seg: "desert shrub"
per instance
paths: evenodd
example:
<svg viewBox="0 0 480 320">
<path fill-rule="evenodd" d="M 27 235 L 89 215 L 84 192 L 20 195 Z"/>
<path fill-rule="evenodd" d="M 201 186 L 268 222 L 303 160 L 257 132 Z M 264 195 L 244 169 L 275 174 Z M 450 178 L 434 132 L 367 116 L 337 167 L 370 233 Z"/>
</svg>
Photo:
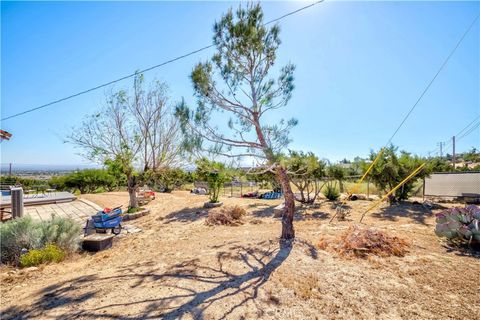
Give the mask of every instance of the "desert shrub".
<svg viewBox="0 0 480 320">
<path fill-rule="evenodd" d="M 218 211 L 214 210 L 209 213 L 206 219 L 206 225 L 238 225 L 242 223 L 242 218 L 246 213 L 245 209 L 238 206 L 227 206 L 222 208 Z"/>
<path fill-rule="evenodd" d="M 42 249 L 34 249 L 25 254 L 20 257 L 20 265 L 23 267 L 27 267 L 36 266 L 44 263 L 55 262 L 59 262 L 63 260 L 65 256 L 65 252 L 53 244 L 49 244 Z"/>
<path fill-rule="evenodd" d="M 42 222 L 33 221 L 29 216 L 9 221 L 0 225 L 0 236 L 1 262 L 18 265 L 22 250 L 32 250 L 44 248 L 47 244 L 52 244 L 61 249 L 63 252 L 68 253 L 76 251 L 80 242 L 81 227 L 71 219 L 55 217 L 50 220 Z"/>
<path fill-rule="evenodd" d="M 39 224 L 35 222 L 29 217 L 25 217 L 16 219 L 0 224 L 0 240 L 1 262 L 4 263 L 10 263 L 17 264 L 21 253 L 22 249 L 27 249 L 27 250 L 40 248 L 42 245 L 41 241 L 42 235 L 42 231 Z"/>
<path fill-rule="evenodd" d="M 480 243 L 480 208 L 474 205 L 470 205 L 463 208 L 459 208 L 457 207 L 444 210 L 436 215 L 436 225 L 435 232 L 437 236 L 446 238 L 453 243 L 462 244 L 471 243 L 472 241 Z"/>
<path fill-rule="evenodd" d="M 326 184 L 324 189 L 323 192 L 324 195 L 328 200 L 333 201 L 337 200 L 339 198 L 340 194 L 337 188 L 330 182 Z"/>
<path fill-rule="evenodd" d="M 383 257 L 390 256 L 398 256 L 403 257 L 408 251 L 409 244 L 403 239 L 393 236 L 391 236 L 382 231 L 371 228 L 368 229 L 355 226 L 351 226 L 331 243 L 326 243 L 325 239 L 321 239 L 317 246 L 321 249 L 325 249 L 330 248 L 344 256 L 351 257 L 366 257 L 370 255 L 374 255 Z"/>
<path fill-rule="evenodd" d="M 349 214 L 350 216 L 350 211 L 349 207 L 340 204 L 335 207 L 337 220 L 344 221 L 348 218 Z"/>
<path fill-rule="evenodd" d="M 51 220 L 43 221 L 40 225 L 42 233 L 41 243 L 44 245 L 47 244 L 54 244 L 58 247 L 64 251 L 68 253 L 74 252 L 79 249 L 81 230 L 82 232 L 80 225 L 73 220 L 60 217 L 53 217 Z"/>
</svg>

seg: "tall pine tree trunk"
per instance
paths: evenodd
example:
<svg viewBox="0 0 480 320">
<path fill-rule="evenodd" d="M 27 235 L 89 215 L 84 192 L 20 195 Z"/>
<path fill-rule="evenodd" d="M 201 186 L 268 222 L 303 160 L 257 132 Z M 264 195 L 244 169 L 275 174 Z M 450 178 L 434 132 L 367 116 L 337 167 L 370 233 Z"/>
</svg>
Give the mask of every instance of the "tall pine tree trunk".
<svg viewBox="0 0 480 320">
<path fill-rule="evenodd" d="M 294 239 L 295 235 L 293 224 L 293 220 L 295 209 L 295 200 L 294 196 L 286 170 L 283 166 L 279 165 L 276 167 L 277 181 L 281 184 L 283 191 L 285 200 L 285 204 L 284 211 L 282 217 L 282 231 L 281 238 L 286 240 L 289 239 Z"/>
</svg>

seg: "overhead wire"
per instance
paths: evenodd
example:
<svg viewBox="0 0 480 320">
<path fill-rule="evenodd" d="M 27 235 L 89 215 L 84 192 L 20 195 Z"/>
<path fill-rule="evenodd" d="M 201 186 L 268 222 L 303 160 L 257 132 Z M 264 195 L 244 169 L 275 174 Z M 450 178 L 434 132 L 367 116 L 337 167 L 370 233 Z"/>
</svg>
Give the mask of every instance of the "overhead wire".
<svg viewBox="0 0 480 320">
<path fill-rule="evenodd" d="M 212 44 L 198 49 L 176 57 L 163 62 L 153 66 L 140 70 L 130 74 L 119 78 L 96 86 L 65 97 L 50 102 L 27 110 L 13 114 L 1 119 L 1 121 L 7 120 L 33 112 L 59 103 L 79 96 L 119 82 L 135 76 L 139 74 L 147 72 L 185 58 L 213 47 L 216 45 Z M 320 0 L 313 3 L 309 5 L 304 6 L 298 9 L 285 14 L 279 17 L 264 23 L 266 25 L 279 21 L 285 18 L 312 7 L 320 3 L 324 2 L 324 0 Z"/>
</svg>

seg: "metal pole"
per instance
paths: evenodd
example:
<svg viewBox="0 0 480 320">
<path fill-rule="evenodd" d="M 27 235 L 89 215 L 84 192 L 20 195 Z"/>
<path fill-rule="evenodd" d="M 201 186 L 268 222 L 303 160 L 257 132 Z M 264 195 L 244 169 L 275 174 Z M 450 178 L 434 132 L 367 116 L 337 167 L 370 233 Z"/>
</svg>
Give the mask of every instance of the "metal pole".
<svg viewBox="0 0 480 320">
<path fill-rule="evenodd" d="M 9 163 L 9 176 L 13 175 L 12 174 L 12 163 Z"/>
<path fill-rule="evenodd" d="M 24 206 L 23 189 L 20 187 L 13 187 L 15 188 L 11 188 L 11 194 L 10 199 L 11 197 L 12 217 L 13 219 L 22 217 L 24 212 Z"/>
</svg>

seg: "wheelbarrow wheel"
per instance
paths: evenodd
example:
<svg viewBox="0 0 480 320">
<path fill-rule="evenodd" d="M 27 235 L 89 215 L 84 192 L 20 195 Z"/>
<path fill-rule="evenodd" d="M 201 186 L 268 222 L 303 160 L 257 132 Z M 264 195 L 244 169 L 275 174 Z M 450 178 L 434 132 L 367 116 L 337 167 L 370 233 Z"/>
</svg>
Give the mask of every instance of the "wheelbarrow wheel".
<svg viewBox="0 0 480 320">
<path fill-rule="evenodd" d="M 119 225 L 111 229 L 113 234 L 117 235 L 121 233 L 122 227 L 120 223 Z"/>
</svg>

